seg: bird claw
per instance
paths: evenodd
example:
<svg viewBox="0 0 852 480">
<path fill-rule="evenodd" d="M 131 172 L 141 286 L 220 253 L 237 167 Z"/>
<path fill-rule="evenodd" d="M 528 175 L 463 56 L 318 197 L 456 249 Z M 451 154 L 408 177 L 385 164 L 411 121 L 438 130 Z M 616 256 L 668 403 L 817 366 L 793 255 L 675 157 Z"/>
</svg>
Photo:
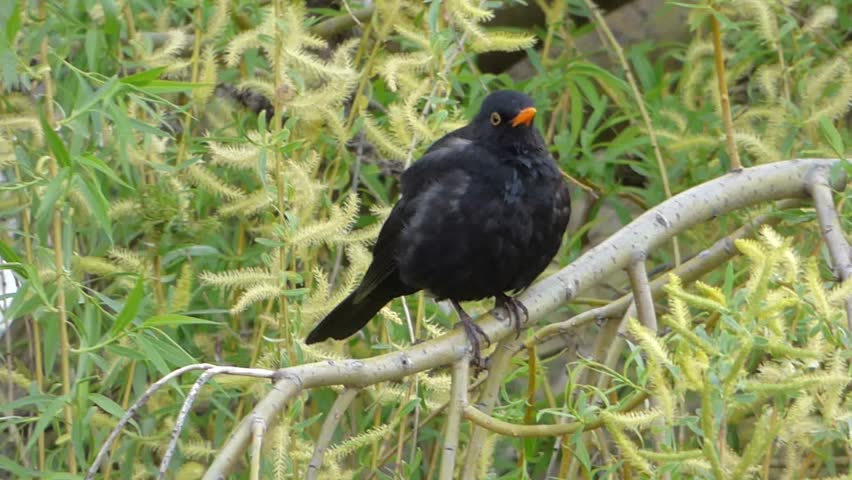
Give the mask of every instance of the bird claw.
<svg viewBox="0 0 852 480">
<path fill-rule="evenodd" d="M 472 348 L 472 364 L 482 369 L 484 364 L 481 354 L 481 345 L 480 338 L 486 342 L 486 348 L 490 347 L 492 342 L 488 336 L 482 328 L 474 322 L 472 318 L 465 312 L 457 302 L 453 302 L 459 315 L 460 321 L 464 329 L 467 338 Z"/>
<path fill-rule="evenodd" d="M 523 323 L 529 319 L 529 315 L 527 307 L 524 304 L 514 297 L 513 297 L 503 294 L 496 296 L 497 306 L 500 308 L 504 308 L 512 319 L 513 321 L 516 332 L 516 338 L 519 338 Z"/>
<path fill-rule="evenodd" d="M 462 318 L 462 325 L 472 349 L 472 363 L 481 368 L 483 361 L 481 354 L 482 347 L 481 346 L 480 338 L 484 340 L 487 344 L 485 348 L 488 348 L 491 344 L 490 338 L 487 335 L 470 317 Z"/>
</svg>

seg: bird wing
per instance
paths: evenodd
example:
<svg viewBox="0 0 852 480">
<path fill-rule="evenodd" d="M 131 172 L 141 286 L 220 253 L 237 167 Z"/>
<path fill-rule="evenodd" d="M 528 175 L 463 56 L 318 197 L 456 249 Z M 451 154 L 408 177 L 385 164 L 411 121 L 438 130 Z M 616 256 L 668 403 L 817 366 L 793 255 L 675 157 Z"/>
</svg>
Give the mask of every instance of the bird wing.
<svg viewBox="0 0 852 480">
<path fill-rule="evenodd" d="M 354 302 L 357 303 L 364 299 L 389 277 L 397 272 L 396 260 L 399 237 L 408 222 L 415 212 L 419 196 L 431 185 L 446 175 L 451 174 L 460 167 L 459 160 L 470 156 L 469 152 L 472 142 L 460 137 L 444 137 L 429 149 L 427 153 L 402 173 L 400 188 L 403 196 L 394 207 L 382 228 L 373 249 L 373 260 L 355 293 Z"/>
<path fill-rule="evenodd" d="M 403 197 L 394 207 L 381 229 L 373 250 L 373 259 L 358 288 L 355 293 L 354 302 L 358 303 L 364 299 L 392 274 L 396 271 L 397 267 L 395 257 L 397 242 L 405 222 L 405 212 L 407 205 L 407 199 Z"/>
</svg>

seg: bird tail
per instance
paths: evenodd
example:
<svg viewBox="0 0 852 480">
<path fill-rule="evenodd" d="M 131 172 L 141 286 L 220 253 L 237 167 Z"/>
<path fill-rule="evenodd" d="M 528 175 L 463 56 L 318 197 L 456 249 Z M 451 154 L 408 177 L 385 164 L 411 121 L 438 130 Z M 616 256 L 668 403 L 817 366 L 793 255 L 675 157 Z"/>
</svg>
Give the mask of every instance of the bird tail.
<svg viewBox="0 0 852 480">
<path fill-rule="evenodd" d="M 374 291 L 357 301 L 355 299 L 359 291 L 356 290 L 332 310 L 307 336 L 305 343 L 310 344 L 320 342 L 329 338 L 340 340 L 347 338 L 362 328 L 391 300 L 397 295 L 384 294 L 380 291 Z"/>
</svg>

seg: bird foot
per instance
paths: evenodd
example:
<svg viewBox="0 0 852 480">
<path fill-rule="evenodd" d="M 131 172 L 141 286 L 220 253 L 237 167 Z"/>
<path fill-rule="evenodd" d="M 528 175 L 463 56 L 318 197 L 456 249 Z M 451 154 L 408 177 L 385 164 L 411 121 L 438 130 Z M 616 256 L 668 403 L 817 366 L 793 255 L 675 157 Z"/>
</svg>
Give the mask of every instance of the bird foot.
<svg viewBox="0 0 852 480">
<path fill-rule="evenodd" d="M 525 305 L 514 297 L 508 296 L 504 294 L 496 295 L 496 307 L 505 309 L 513 321 L 516 332 L 516 338 L 518 338 L 522 329 L 522 325 L 529 317 L 528 310 Z"/>
<path fill-rule="evenodd" d="M 474 322 L 470 315 L 465 312 L 457 302 L 453 302 L 459 316 L 461 323 L 472 349 L 472 363 L 480 369 L 484 364 L 481 354 L 482 349 L 480 340 L 484 340 L 486 343 L 485 349 L 491 345 L 491 340 L 482 328 Z"/>
</svg>

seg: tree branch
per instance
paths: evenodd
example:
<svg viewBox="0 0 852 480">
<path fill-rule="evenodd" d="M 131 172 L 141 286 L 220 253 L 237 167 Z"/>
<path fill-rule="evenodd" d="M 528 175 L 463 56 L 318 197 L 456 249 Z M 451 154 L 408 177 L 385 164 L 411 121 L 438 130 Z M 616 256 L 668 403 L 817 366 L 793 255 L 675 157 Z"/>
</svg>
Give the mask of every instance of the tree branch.
<svg viewBox="0 0 852 480">
<path fill-rule="evenodd" d="M 324 454 L 345 411 L 360 391 L 359 389 L 347 388 L 337 398 L 329 411 L 318 438 L 316 442 L 314 453 L 309 463 L 306 478 L 308 480 L 315 480 L 319 473 L 321 467 Z"/>
<path fill-rule="evenodd" d="M 521 339 L 511 336 L 499 342 L 494 353 L 491 358 L 491 364 L 486 382 L 476 404 L 480 410 L 486 414 L 490 414 L 496 404 L 500 389 L 503 383 L 506 372 L 511 364 L 511 359 L 517 352 L 518 346 L 522 344 Z M 482 428 L 474 425 L 467 449 L 467 454 L 461 476 L 462 480 L 475 480 L 480 455 L 488 432 Z"/>
<path fill-rule="evenodd" d="M 164 385 L 187 372 L 195 370 L 205 370 L 215 367 L 211 364 L 196 364 L 186 366 L 171 372 L 150 386 L 125 413 L 113 429 L 101 448 L 93 463 L 89 469 L 86 476 L 86 480 L 91 480 L 97 472 L 101 463 L 105 460 L 111 446 L 117 439 L 122 430 L 140 408 Z"/>
<path fill-rule="evenodd" d="M 557 273 L 532 286 L 519 298 L 528 308 L 529 318 L 525 320 L 525 326 L 540 319 L 585 289 L 601 281 L 615 271 L 626 268 L 631 259 L 634 246 L 641 245 L 648 251 L 658 248 L 673 236 L 693 226 L 732 211 L 764 202 L 804 197 L 809 176 L 817 169 L 829 169 L 838 160 L 809 159 L 777 162 L 730 173 L 678 194 L 649 211 Z M 342 384 L 358 387 L 401 378 L 415 373 L 456 363 L 469 353 L 467 339 L 460 329 L 441 337 L 395 352 L 363 360 L 328 361 L 290 367 L 279 371 L 280 378 L 275 387 L 235 429 L 206 473 L 205 479 L 221 479 L 239 459 L 250 438 L 252 418 L 272 419 L 284 406 L 289 399 L 301 390 L 323 386 Z M 498 320 L 489 314 L 480 318 L 478 323 L 491 340 L 498 341 L 514 333 L 513 325 Z M 845 184 L 845 179 L 838 179 L 838 189 Z"/>
<path fill-rule="evenodd" d="M 665 274 L 659 276 L 649 284 L 653 300 L 660 298 L 664 292 L 663 287 L 668 283 L 669 273 L 673 273 L 677 275 L 686 283 L 692 282 L 726 262 L 739 253 L 734 246 L 734 241 L 751 236 L 754 231 L 764 224 L 774 225 L 780 221 L 779 217 L 768 214 L 764 214 L 755 218 L 735 231 L 730 235 L 719 240 L 713 245 L 694 256 L 676 268 Z M 601 321 L 622 316 L 633 300 L 633 294 L 627 294 L 606 305 L 585 311 L 566 320 L 544 326 L 525 341 L 525 348 L 534 343 L 541 343 L 556 335 L 569 335 L 574 328 L 584 325 L 592 321 Z M 801 199 L 782 200 L 776 204 L 776 210 L 783 210 L 801 206 L 803 203 Z M 543 351 L 542 356 L 547 356 Z"/>
<path fill-rule="evenodd" d="M 808 184 L 821 228 L 821 232 L 829 252 L 835 274 L 841 282 L 852 278 L 852 251 L 844 235 L 834 203 L 828 176 L 828 171 L 821 169 L 819 171 L 815 171 L 813 177 Z M 848 329 L 852 330 L 852 296 L 848 296 L 845 302 Z"/>
<path fill-rule="evenodd" d="M 574 433 L 581 430 L 592 430 L 603 426 L 603 421 L 599 415 L 592 420 L 544 425 L 531 425 L 515 424 L 503 421 L 486 414 L 471 406 L 466 406 L 463 413 L 467 419 L 481 427 L 499 434 L 517 438 L 527 437 L 560 436 Z M 619 412 L 628 412 L 646 400 L 647 394 L 643 392 L 635 395 L 621 407 L 614 409 Z"/>
<path fill-rule="evenodd" d="M 628 267 L 627 270 L 633 293 L 633 297 L 635 302 L 640 323 L 655 332 L 657 331 L 657 321 L 652 294 L 648 280 L 645 264 L 645 259 L 646 255 L 645 256 L 644 252 L 635 254 L 635 258 Z"/>
<path fill-rule="evenodd" d="M 454 472 L 460 434 L 460 426 L 463 410 L 467 404 L 467 392 L 468 388 L 470 359 L 467 354 L 454 364 L 452 375 L 452 384 L 449 407 L 447 413 L 446 429 L 443 441 L 443 451 L 439 479 L 444 480 L 452 480 Z"/>
</svg>

